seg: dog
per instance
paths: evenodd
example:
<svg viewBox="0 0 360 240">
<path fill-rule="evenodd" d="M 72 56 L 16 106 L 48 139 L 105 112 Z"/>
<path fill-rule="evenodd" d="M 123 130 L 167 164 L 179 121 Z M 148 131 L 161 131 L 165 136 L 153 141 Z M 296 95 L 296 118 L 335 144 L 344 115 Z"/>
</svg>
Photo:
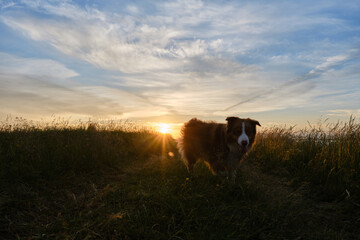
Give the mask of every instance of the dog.
<svg viewBox="0 0 360 240">
<path fill-rule="evenodd" d="M 235 181 L 236 171 L 240 161 L 246 153 L 248 153 L 252 147 L 255 141 L 256 131 L 256 126 L 261 126 L 258 121 L 249 118 L 245 119 L 236 117 L 226 117 L 227 124 L 223 124 L 214 122 L 205 122 L 194 118 L 185 123 L 181 130 L 181 136 L 178 145 L 179 151 L 186 166 L 190 174 L 193 175 L 193 168 L 195 164 L 199 159 L 203 159 L 214 175 L 227 176 L 233 183 Z"/>
</svg>

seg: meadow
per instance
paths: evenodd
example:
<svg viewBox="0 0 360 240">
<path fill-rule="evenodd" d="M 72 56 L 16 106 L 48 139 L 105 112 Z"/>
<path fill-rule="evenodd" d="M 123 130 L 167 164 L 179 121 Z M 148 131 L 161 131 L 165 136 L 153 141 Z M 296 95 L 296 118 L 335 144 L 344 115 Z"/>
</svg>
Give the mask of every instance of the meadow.
<svg viewBox="0 0 360 240">
<path fill-rule="evenodd" d="M 38 125 L 22 119 L 2 122 L 0 126 L 0 235 L 2 239 L 360 239 L 360 183 L 360 125 L 352 117 L 347 123 L 310 125 L 307 129 L 299 130 L 289 127 L 275 127 L 261 130 L 257 137 L 256 144 L 248 156 L 242 161 L 237 179 L 234 186 L 224 179 L 212 175 L 203 163 L 196 165 L 194 176 L 190 177 L 181 161 L 176 148 L 176 142 L 169 134 L 162 134 L 129 122 L 83 123 L 72 125 L 65 121 L 55 121 L 51 123 Z"/>
</svg>

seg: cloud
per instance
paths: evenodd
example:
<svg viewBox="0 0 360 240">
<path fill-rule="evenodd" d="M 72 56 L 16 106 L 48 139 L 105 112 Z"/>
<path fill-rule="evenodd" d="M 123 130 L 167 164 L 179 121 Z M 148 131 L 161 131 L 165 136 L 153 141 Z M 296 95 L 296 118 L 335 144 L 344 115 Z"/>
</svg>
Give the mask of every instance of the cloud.
<svg viewBox="0 0 360 240">
<path fill-rule="evenodd" d="M 290 88 L 296 86 L 312 79 L 319 76 L 319 75 L 324 73 L 334 67 L 340 66 L 345 62 L 351 59 L 358 58 L 359 56 L 359 50 L 353 48 L 348 54 L 344 55 L 340 55 L 329 57 L 322 63 L 316 66 L 310 71 L 306 74 L 269 89 L 263 90 L 251 95 L 239 102 L 224 109 L 223 111 L 228 111 L 239 106 L 259 99 L 271 95 L 275 95 L 273 94 L 284 96 L 280 92 Z M 306 87 L 301 90 L 298 89 L 299 92 L 305 92 L 315 87 Z"/>
<path fill-rule="evenodd" d="M 261 3 L 249 2 L 245 3 L 231 2 L 222 3 L 193 0 L 157 2 L 152 4 L 152 11 L 131 2 L 125 3 L 122 10 L 110 9 L 97 9 L 95 5 L 82 5 L 69 1 L 34 1 L 24 0 L 20 3 L 26 10 L 7 7 L 0 17 L 3 23 L 27 37 L 42 44 L 49 44 L 61 53 L 85 61 L 106 72 L 111 78 L 99 79 L 96 86 L 86 84 L 79 86 L 69 83 L 68 87 L 74 95 L 60 91 L 63 96 L 73 100 L 82 112 L 89 114 L 91 111 L 85 108 L 82 102 L 87 102 L 89 106 L 94 104 L 94 111 L 104 114 L 111 114 L 111 109 L 115 109 L 127 116 L 135 116 L 156 114 L 203 115 L 220 115 L 256 111 L 268 111 L 298 106 L 306 106 L 315 98 L 324 75 L 350 61 L 355 60 L 357 53 L 349 51 L 351 40 L 336 42 L 329 41 L 333 35 L 339 36 L 343 33 L 352 33 L 356 27 L 324 10 L 324 5 L 331 9 L 335 6 L 334 2 L 313 4 L 303 3 Z M 24 64 L 21 59 L 14 59 L 13 66 L 1 61 L 3 75 L 13 71 L 35 80 L 36 87 L 40 85 L 38 81 L 44 75 L 54 80 L 57 75 L 61 82 L 75 76 L 80 77 L 76 71 L 68 69 L 63 65 L 50 60 L 37 60 Z M 15 69 L 18 63 L 24 66 L 28 64 L 28 68 Z M 42 87 L 41 94 L 45 93 L 48 87 Z M 28 69 L 38 69 L 37 74 Z M 342 9 L 349 8 L 343 3 Z M 327 88 L 325 93 L 332 92 Z M 54 106 L 60 106 L 54 102 Z M 51 97 L 40 95 L 45 98 Z"/>
<path fill-rule="evenodd" d="M 70 19 L 83 21 L 84 20 L 95 20 L 106 21 L 106 15 L 100 11 L 95 8 L 88 7 L 82 8 L 75 4 L 72 4 L 71 1 L 55 1 L 39 0 L 35 1 L 29 0 L 21 0 L 20 2 L 27 7 L 36 11 L 57 16 L 65 17 Z"/>
<path fill-rule="evenodd" d="M 356 117 L 360 117 L 360 109 L 333 109 L 335 110 L 330 110 L 326 111 L 326 112 L 328 116 L 343 117 L 349 117 L 351 116 Z"/>
<path fill-rule="evenodd" d="M 82 85 L 65 86 L 25 76 L 11 75 L 0 73 L 0 115 L 4 116 L 10 114 L 17 116 L 37 118 L 54 114 L 65 116 L 80 117 L 98 117 L 107 118 L 130 117 L 138 115 L 139 109 L 143 109 L 144 116 L 147 113 L 146 109 L 159 110 L 162 108 L 155 107 L 141 99 L 128 92 L 100 86 L 80 86 Z"/>
<path fill-rule="evenodd" d="M 218 53 L 226 54 L 244 54 L 259 47 L 274 44 L 276 32 L 286 32 L 304 29 L 315 24 L 322 25 L 341 25 L 341 22 L 323 17 L 311 16 L 303 17 L 304 13 L 300 12 L 285 21 L 281 9 L 269 4 L 262 5 L 230 3 L 223 5 L 198 1 L 180 1 L 160 3 L 155 4 L 159 10 L 157 15 L 146 15 L 141 18 L 120 13 L 106 13 L 90 6 L 82 7 L 70 2 L 51 2 L 40 0 L 42 1 L 21 1 L 28 7 L 38 12 L 47 14 L 40 18 L 35 14 L 16 16 L 3 15 L 3 22 L 15 29 L 21 31 L 34 40 L 47 42 L 63 53 L 85 60 L 100 68 L 120 71 L 124 73 L 135 73 L 157 71 L 174 71 L 182 68 L 184 59 L 200 56 L 213 56 Z M 126 9 L 133 12 L 137 9 L 135 5 L 128 5 Z"/>
<path fill-rule="evenodd" d="M 0 52 L 0 72 L 7 74 L 12 74 L 16 73 L 18 75 L 22 75 L 31 77 L 57 79 L 65 79 L 73 77 L 80 75 L 73 70 L 69 69 L 62 64 L 53 60 L 47 59 L 36 59 L 22 58 L 9 54 Z"/>
<path fill-rule="evenodd" d="M 151 107 L 157 109 L 140 97 L 128 92 L 118 89 L 111 88 L 103 86 L 89 85 L 83 85 L 71 80 L 72 77 L 79 76 L 76 72 L 55 61 L 47 59 L 23 58 L 8 54 L 0 53 L 0 115 L 13 114 L 19 116 L 31 116 L 37 118 L 42 115 L 58 114 L 76 116 L 91 116 L 114 117 L 123 116 L 124 111 L 130 117 L 132 112 L 137 112 L 139 108 L 144 109 Z"/>
<path fill-rule="evenodd" d="M 0 8 L 3 10 L 7 8 L 9 8 L 15 6 L 15 3 L 13 2 L 9 2 L 1 1 L 0 4 Z"/>
<path fill-rule="evenodd" d="M 180 65 L 174 61 L 174 53 L 171 48 L 164 47 L 170 43 L 171 39 L 180 35 L 179 31 L 170 28 L 158 27 L 154 27 L 146 23 L 139 22 L 136 18 L 126 15 L 119 15 L 107 16 L 103 13 L 95 9 L 89 8 L 85 10 L 68 3 L 64 3 L 56 5 L 50 4 L 45 1 L 39 1 L 42 3 L 34 3 L 30 1 L 23 1 L 29 6 L 38 11 L 44 11 L 48 14 L 53 14 L 57 16 L 65 17 L 65 19 L 57 19 L 51 16 L 46 22 L 34 15 L 11 17 L 2 17 L 2 21 L 16 30 L 20 31 L 34 40 L 47 42 L 60 51 L 68 55 L 79 58 L 91 63 L 96 66 L 101 68 L 120 71 L 126 73 L 132 73 L 145 72 L 175 68 Z M 191 51 L 196 48 L 198 44 L 187 47 L 185 45 L 182 49 Z"/>
<path fill-rule="evenodd" d="M 328 57 L 326 58 L 324 62 L 316 66 L 314 69 L 309 72 L 309 74 L 314 74 L 318 72 L 323 72 L 339 65 L 349 60 L 360 57 L 360 49 L 351 49 L 349 53 L 348 54 L 344 54 Z"/>
</svg>

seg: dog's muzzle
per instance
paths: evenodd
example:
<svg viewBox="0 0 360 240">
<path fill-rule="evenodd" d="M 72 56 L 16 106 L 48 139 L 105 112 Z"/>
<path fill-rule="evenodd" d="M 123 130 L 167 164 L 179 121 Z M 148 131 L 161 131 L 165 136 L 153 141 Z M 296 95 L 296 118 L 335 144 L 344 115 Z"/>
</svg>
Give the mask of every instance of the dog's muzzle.
<svg viewBox="0 0 360 240">
<path fill-rule="evenodd" d="M 244 140 L 238 145 L 240 145 L 240 149 L 243 154 L 244 152 L 244 154 L 248 152 L 248 146 L 249 142 L 245 140 Z"/>
</svg>

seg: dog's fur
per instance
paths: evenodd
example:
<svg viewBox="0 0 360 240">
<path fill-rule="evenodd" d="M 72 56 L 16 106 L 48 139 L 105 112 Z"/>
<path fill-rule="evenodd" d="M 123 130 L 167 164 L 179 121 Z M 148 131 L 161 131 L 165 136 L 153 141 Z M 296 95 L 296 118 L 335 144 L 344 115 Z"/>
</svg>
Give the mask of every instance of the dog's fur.
<svg viewBox="0 0 360 240">
<path fill-rule="evenodd" d="M 261 126 L 259 122 L 250 118 L 245 119 L 234 117 L 226 118 L 227 124 L 222 124 L 214 122 L 205 122 L 194 118 L 185 123 L 181 131 L 182 136 L 179 141 L 178 146 L 185 164 L 192 175 L 193 171 L 194 164 L 200 159 L 203 159 L 215 175 L 225 175 L 234 181 L 236 174 L 236 170 L 241 159 L 251 148 L 255 141 L 256 129 L 256 125 Z"/>
</svg>

